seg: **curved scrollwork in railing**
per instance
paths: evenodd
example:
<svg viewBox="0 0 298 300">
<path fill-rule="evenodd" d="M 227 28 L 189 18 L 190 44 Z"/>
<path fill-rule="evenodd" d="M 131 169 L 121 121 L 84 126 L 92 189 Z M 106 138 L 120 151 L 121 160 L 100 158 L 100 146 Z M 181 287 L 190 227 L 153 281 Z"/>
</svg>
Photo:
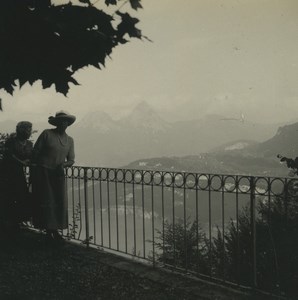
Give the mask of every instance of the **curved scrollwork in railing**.
<svg viewBox="0 0 298 300">
<path fill-rule="evenodd" d="M 282 191 L 280 187 L 284 187 L 288 184 L 293 184 L 298 182 L 298 179 L 273 177 L 266 177 L 242 175 L 228 175 L 196 173 L 148 170 L 126 169 L 88 167 L 74 166 L 66 170 L 66 177 L 76 179 L 99 180 L 103 182 L 107 181 L 112 182 L 142 185 L 171 187 L 194 190 L 209 190 L 213 192 L 222 192 L 231 193 L 236 192 L 244 194 L 248 194 L 253 191 L 256 195 L 264 195 L 271 194 L 275 196 L 281 195 Z"/>
</svg>

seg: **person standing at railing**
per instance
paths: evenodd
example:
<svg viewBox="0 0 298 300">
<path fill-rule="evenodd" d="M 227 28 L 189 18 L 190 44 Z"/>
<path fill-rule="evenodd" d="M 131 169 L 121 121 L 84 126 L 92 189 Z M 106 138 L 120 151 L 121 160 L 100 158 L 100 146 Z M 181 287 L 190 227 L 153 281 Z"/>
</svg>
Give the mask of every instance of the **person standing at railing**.
<svg viewBox="0 0 298 300">
<path fill-rule="evenodd" d="M 19 228 L 19 224 L 23 221 L 28 221 L 31 215 L 30 209 L 31 205 L 27 183 L 24 170 L 24 167 L 29 165 L 32 154 L 33 144 L 29 139 L 32 133 L 32 123 L 27 121 L 20 121 L 16 127 L 16 133 L 10 135 L 5 142 L 4 147 L 3 160 L 2 160 L 0 176 L 1 204 L 1 219 L 6 233 L 15 233 Z"/>
<path fill-rule="evenodd" d="M 58 230 L 62 230 L 68 228 L 68 207 L 67 192 L 65 186 L 65 179 L 64 168 L 72 166 L 75 158 L 73 138 L 66 134 L 66 129 L 75 122 L 76 117 L 64 111 L 56 112 L 55 117 L 51 116 L 48 121 L 48 123 L 57 127 L 54 129 L 47 129 L 42 132 L 35 143 L 33 153 L 33 161 L 35 165 L 32 169 L 32 188 L 35 206 L 33 221 L 34 226 L 41 229 L 45 229 L 49 240 L 63 240 L 62 236 L 59 234 Z"/>
</svg>

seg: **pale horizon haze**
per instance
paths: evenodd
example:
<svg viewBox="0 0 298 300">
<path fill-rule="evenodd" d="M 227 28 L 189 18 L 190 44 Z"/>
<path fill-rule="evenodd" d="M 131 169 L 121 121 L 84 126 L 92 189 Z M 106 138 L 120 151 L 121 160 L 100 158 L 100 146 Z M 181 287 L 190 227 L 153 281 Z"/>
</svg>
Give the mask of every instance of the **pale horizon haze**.
<svg viewBox="0 0 298 300">
<path fill-rule="evenodd" d="M 16 90 L 12 97 L 1 90 L 0 95 L 2 99 L 4 111 L 0 113 L 0 120 L 15 120 L 46 121 L 49 116 L 62 109 L 76 115 L 79 120 L 90 111 L 104 111 L 116 119 L 129 113 L 138 103 L 145 101 L 155 109 L 161 117 L 169 121 L 196 119 L 211 114 L 218 114 L 230 118 L 236 118 L 243 114 L 248 121 L 262 123 L 287 122 L 298 118 L 298 0 L 142 0 L 143 9 L 130 12 L 140 20 L 138 26 L 153 42 L 132 39 L 128 44 L 116 47 L 102 71 L 91 67 L 80 70 L 75 76 L 81 86 L 71 86 L 67 98 L 55 92 L 54 87 L 42 91 L 39 81 L 32 86 L 26 85 L 20 90 Z"/>
</svg>

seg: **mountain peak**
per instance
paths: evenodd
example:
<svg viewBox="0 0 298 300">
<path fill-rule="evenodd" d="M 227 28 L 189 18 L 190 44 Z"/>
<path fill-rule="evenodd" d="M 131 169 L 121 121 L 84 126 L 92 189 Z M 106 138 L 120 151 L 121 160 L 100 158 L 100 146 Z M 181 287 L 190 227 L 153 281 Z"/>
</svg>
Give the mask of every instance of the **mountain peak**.
<svg viewBox="0 0 298 300">
<path fill-rule="evenodd" d="M 298 123 L 293 123 L 295 124 L 286 125 L 278 128 L 277 132 L 273 137 L 266 141 L 257 145 L 253 149 L 254 151 L 265 154 L 268 156 L 277 156 L 275 155 L 280 154 L 283 156 L 296 157 L 298 152 L 297 131 L 298 133 Z"/>
<path fill-rule="evenodd" d="M 122 119 L 122 122 L 124 122 L 135 128 L 145 128 L 152 132 L 165 131 L 169 124 L 159 116 L 159 115 L 146 101 L 142 101 L 136 105 L 131 112 L 126 118 Z"/>
<path fill-rule="evenodd" d="M 90 128 L 97 129 L 102 132 L 106 132 L 116 127 L 115 122 L 111 117 L 110 115 L 103 111 L 93 111 L 86 114 L 77 125 L 79 127 L 86 128 Z"/>
<path fill-rule="evenodd" d="M 133 108 L 132 113 L 136 113 L 138 114 L 143 113 L 148 114 L 148 113 L 152 114 L 156 114 L 155 110 L 145 101 L 142 101 L 140 102 Z"/>
</svg>

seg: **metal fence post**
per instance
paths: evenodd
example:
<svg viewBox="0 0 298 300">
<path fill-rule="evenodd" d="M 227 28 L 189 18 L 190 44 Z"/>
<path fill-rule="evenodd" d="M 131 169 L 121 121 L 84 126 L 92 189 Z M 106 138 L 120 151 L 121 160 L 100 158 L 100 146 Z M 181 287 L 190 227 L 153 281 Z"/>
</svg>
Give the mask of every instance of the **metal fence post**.
<svg viewBox="0 0 298 300">
<path fill-rule="evenodd" d="M 250 207 L 251 227 L 252 248 L 252 283 L 254 288 L 257 288 L 257 272 L 256 251 L 256 209 L 255 196 L 256 190 L 255 177 L 251 177 L 250 180 Z"/>
<path fill-rule="evenodd" d="M 84 196 L 85 214 L 85 230 L 86 234 L 85 241 L 86 246 L 89 247 L 90 238 L 89 233 L 89 210 L 88 199 L 88 195 L 87 174 L 87 170 L 89 170 L 85 167 L 83 167 L 84 173 Z"/>
</svg>

